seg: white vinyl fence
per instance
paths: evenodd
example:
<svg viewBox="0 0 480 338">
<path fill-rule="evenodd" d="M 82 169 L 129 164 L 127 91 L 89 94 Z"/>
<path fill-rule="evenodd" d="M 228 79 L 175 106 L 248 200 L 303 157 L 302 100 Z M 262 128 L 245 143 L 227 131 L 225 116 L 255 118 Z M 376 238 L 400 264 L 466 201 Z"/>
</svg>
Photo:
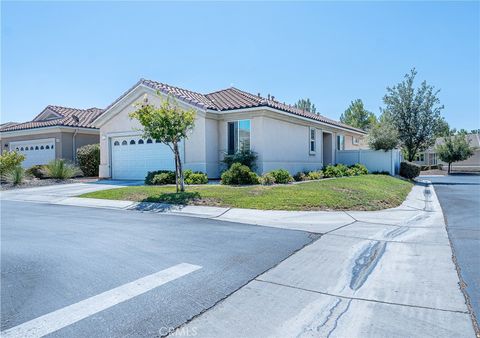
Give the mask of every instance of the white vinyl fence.
<svg viewBox="0 0 480 338">
<path fill-rule="evenodd" d="M 401 158 L 400 150 L 396 149 L 385 152 L 386 151 L 378 151 L 366 149 L 364 150 L 346 150 L 336 151 L 336 163 L 339 163 L 347 165 L 352 165 L 356 163 L 360 163 L 366 166 L 369 172 L 382 171 L 389 172 L 391 176 L 399 173 Z"/>
</svg>

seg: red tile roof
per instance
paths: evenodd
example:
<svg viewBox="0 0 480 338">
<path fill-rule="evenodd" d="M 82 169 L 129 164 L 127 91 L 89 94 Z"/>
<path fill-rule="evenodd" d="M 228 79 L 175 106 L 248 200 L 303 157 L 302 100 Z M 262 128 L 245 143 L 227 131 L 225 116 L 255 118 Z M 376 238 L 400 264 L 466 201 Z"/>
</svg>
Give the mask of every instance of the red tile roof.
<svg viewBox="0 0 480 338">
<path fill-rule="evenodd" d="M 4 132 L 11 131 L 45 127 L 58 126 L 80 127 L 85 128 L 95 128 L 92 123 L 104 110 L 98 108 L 80 109 L 57 106 L 49 105 L 32 121 L 10 125 L 0 127 L 0 132 Z M 39 120 L 39 116 L 47 110 L 51 111 L 59 115 L 60 117 L 46 120 Z"/>
<path fill-rule="evenodd" d="M 185 102 L 201 108 L 219 111 L 225 111 L 239 109 L 268 107 L 283 111 L 295 115 L 307 118 L 335 126 L 362 133 L 366 133 L 362 130 L 325 117 L 319 114 L 311 113 L 277 101 L 269 99 L 243 91 L 233 87 L 206 94 L 203 94 L 187 90 L 150 80 L 141 79 L 132 89 L 141 84 L 168 95 L 171 95 Z M 127 94 L 129 90 L 108 107 L 112 106 Z"/>
</svg>

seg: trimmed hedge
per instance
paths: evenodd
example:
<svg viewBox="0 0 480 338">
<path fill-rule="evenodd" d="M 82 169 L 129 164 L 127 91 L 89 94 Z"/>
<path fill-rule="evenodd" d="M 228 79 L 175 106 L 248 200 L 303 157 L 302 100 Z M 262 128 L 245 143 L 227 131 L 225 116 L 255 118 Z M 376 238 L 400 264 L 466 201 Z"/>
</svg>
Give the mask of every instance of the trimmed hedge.
<svg viewBox="0 0 480 338">
<path fill-rule="evenodd" d="M 420 175 L 421 167 L 420 165 L 410 162 L 406 162 L 406 161 L 400 163 L 400 176 L 401 176 L 408 179 L 412 179 Z"/>
<path fill-rule="evenodd" d="M 175 172 L 167 170 L 157 170 L 159 171 L 148 172 L 148 173 L 145 179 L 145 185 L 158 185 L 175 184 Z M 188 185 L 193 184 L 208 184 L 208 177 L 205 173 L 201 172 L 194 172 L 189 169 L 184 170 L 184 183 Z"/>
<path fill-rule="evenodd" d="M 263 185 L 272 185 L 276 183 L 275 178 L 271 173 L 267 173 L 260 177 L 260 183 Z"/>
<path fill-rule="evenodd" d="M 175 173 L 174 171 L 164 170 L 160 170 L 156 171 L 148 172 L 144 182 L 147 185 L 170 184 L 175 184 Z M 154 177 L 158 176 L 156 179 Z M 165 174 L 166 175 L 161 175 L 161 174 Z"/>
<path fill-rule="evenodd" d="M 293 178 L 287 170 L 283 169 L 278 169 L 276 170 L 270 171 L 269 174 L 272 175 L 275 180 L 275 183 L 280 184 L 286 184 L 291 182 L 294 180 Z"/>
<path fill-rule="evenodd" d="M 221 183 L 225 185 L 246 185 L 259 184 L 260 182 L 259 178 L 257 174 L 251 171 L 249 167 L 240 163 L 233 163 L 230 168 L 221 175 Z"/>
<path fill-rule="evenodd" d="M 193 172 L 192 170 L 188 169 L 184 171 L 184 180 L 185 184 L 191 185 L 192 184 L 207 184 L 208 182 L 208 177 L 205 173 L 197 171 L 198 172 Z"/>
<path fill-rule="evenodd" d="M 81 147 L 77 149 L 77 160 L 80 168 L 85 176 L 99 176 L 100 154 L 100 144 L 91 144 L 87 145 Z"/>
</svg>

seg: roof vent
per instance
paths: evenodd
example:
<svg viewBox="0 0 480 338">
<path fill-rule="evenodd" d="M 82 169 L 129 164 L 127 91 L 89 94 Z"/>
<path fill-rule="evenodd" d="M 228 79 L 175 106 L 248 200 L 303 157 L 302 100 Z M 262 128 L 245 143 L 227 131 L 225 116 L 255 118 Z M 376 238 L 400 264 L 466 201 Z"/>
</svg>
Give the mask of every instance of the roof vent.
<svg viewBox="0 0 480 338">
<path fill-rule="evenodd" d="M 72 115 L 73 120 L 77 123 L 79 122 L 79 117 L 75 116 L 77 115 Z"/>
<path fill-rule="evenodd" d="M 269 93 L 267 96 L 268 100 L 272 99 L 271 98 L 271 95 Z"/>
<path fill-rule="evenodd" d="M 261 96 L 261 93 L 259 92 L 258 91 L 257 95 L 260 99 Z"/>
<path fill-rule="evenodd" d="M 272 95 L 271 98 L 272 101 L 275 101 L 275 96 Z"/>
</svg>

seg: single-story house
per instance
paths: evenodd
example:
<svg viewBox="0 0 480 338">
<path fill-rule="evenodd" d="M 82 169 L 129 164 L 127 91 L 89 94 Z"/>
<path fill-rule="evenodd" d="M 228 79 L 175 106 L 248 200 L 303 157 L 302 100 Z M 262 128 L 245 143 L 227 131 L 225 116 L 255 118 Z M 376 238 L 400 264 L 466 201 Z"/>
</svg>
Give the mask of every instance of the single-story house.
<svg viewBox="0 0 480 338">
<path fill-rule="evenodd" d="M 135 104 L 146 99 L 149 104 L 158 105 L 168 96 L 174 97 L 180 106 L 186 109 L 195 109 L 196 113 L 195 127 L 181 147 L 183 161 L 185 168 L 205 172 L 211 179 L 220 177 L 223 156 L 227 153 L 233 153 L 240 149 L 249 149 L 257 153 L 257 172 L 262 173 L 283 167 L 293 173 L 304 170 L 313 170 L 322 168 L 326 164 L 335 163 L 335 149 L 360 149 L 366 132 L 316 114 L 307 112 L 276 100 L 273 96 L 264 97 L 246 92 L 233 87 L 206 94 L 196 92 L 149 80 L 142 79 L 117 99 L 93 122 L 100 130 L 101 161 L 100 170 L 100 177 L 117 179 L 143 179 L 149 171 L 164 169 L 173 170 L 175 166 L 173 156 L 169 147 L 153 140 L 144 138 L 138 121 L 129 117 L 130 113 L 136 110 Z"/>
<path fill-rule="evenodd" d="M 99 130 L 93 126 L 92 122 L 102 114 L 103 110 L 98 108 L 80 109 L 55 106 L 49 105 L 31 121 L 22 123 L 5 123 L 0 126 L 0 134 L 1 152 L 14 150 L 24 154 L 26 158 L 22 165 L 25 168 L 40 164 L 46 164 L 52 160 L 62 158 L 70 161 L 75 162 L 76 152 L 77 148 L 89 144 L 99 143 Z"/>
<path fill-rule="evenodd" d="M 467 134 L 466 137 L 471 147 L 475 148 L 473 157 L 472 155 L 468 160 L 452 163 L 452 169 L 461 169 L 475 171 L 480 171 L 480 134 Z M 447 163 L 441 161 L 437 154 L 435 150 L 436 146 L 444 143 L 444 139 L 445 138 L 441 137 L 436 139 L 435 145 L 429 148 L 425 151 L 417 154 L 414 162 L 421 165 L 436 165 L 441 164 L 447 167 Z"/>
</svg>

